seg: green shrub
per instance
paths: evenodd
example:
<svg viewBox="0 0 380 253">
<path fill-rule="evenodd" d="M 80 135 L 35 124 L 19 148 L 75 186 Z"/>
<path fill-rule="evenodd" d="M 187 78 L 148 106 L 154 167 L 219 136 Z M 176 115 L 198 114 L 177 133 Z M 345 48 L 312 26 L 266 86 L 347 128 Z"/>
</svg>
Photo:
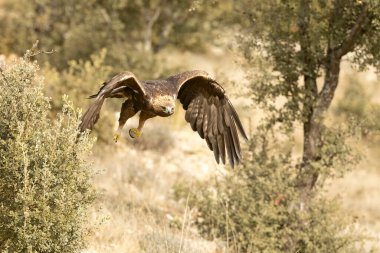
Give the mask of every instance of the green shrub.
<svg viewBox="0 0 380 253">
<path fill-rule="evenodd" d="M 30 61 L 25 57 L 6 66 L 0 71 L 0 204 L 0 252 L 78 252 L 85 247 L 85 238 L 89 232 L 87 208 L 94 202 L 95 192 L 92 183 L 93 172 L 90 164 L 86 161 L 88 152 L 93 143 L 86 134 L 78 137 L 79 114 L 66 100 L 63 110 L 55 120 L 49 119 L 50 105 L 48 98 L 43 95 L 42 77 L 38 76 L 38 66 Z"/>
<path fill-rule="evenodd" d="M 287 138 L 282 138 L 285 143 L 276 140 L 281 139 L 277 134 L 275 139 L 269 131 L 259 132 L 250 139 L 252 139 L 241 166 L 223 176 L 216 178 L 215 183 L 205 182 L 198 182 L 191 187 L 179 184 L 176 188 L 176 198 L 186 198 L 190 189 L 197 189 L 191 192 L 189 202 L 190 206 L 198 210 L 198 215 L 194 221 L 202 235 L 211 240 L 217 238 L 226 241 L 231 252 L 300 252 L 304 253 L 325 252 L 355 252 L 356 243 L 363 238 L 359 235 L 354 235 L 352 226 L 349 225 L 350 218 L 342 215 L 337 201 L 331 201 L 320 195 L 315 195 L 306 205 L 300 205 L 297 187 L 297 174 L 299 169 L 296 161 L 292 155 L 292 149 L 293 143 Z M 330 164 L 325 166 L 333 166 L 341 162 L 333 160 L 334 164 Z M 321 176 L 326 172 L 321 169 Z"/>
</svg>

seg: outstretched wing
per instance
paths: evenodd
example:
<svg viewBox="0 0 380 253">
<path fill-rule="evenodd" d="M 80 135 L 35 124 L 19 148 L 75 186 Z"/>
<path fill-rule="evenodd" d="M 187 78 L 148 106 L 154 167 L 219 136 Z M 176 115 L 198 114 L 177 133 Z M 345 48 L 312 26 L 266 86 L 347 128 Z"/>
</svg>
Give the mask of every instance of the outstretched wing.
<svg viewBox="0 0 380 253">
<path fill-rule="evenodd" d="M 241 151 L 238 130 L 244 139 L 248 139 L 237 113 L 230 101 L 227 97 L 223 88 L 204 71 L 188 71 L 168 78 L 167 80 L 173 83 L 178 93 L 178 98 L 186 111 L 185 120 L 189 122 L 193 130 L 198 132 L 201 137 L 205 139 L 209 147 L 214 153 L 215 159 L 219 164 L 220 157 L 224 165 L 228 155 L 230 165 L 233 167 L 241 161 Z"/>
<path fill-rule="evenodd" d="M 80 131 L 84 131 L 87 129 L 91 130 L 99 118 L 100 110 L 106 97 L 117 96 L 116 94 L 120 91 L 126 88 L 130 88 L 135 92 L 139 93 L 144 96 L 145 94 L 145 90 L 143 84 L 142 85 L 132 72 L 122 72 L 103 84 L 103 85 L 97 94 L 90 96 L 90 98 L 96 99 L 92 103 L 89 108 L 83 116 L 82 121 L 80 125 Z"/>
</svg>

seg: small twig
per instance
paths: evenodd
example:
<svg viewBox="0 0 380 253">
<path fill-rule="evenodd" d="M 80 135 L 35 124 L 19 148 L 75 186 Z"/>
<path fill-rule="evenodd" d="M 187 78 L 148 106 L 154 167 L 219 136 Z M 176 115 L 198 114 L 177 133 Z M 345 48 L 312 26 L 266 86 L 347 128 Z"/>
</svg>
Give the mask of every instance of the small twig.
<svg viewBox="0 0 380 253">
<path fill-rule="evenodd" d="M 182 225 L 181 238 L 180 245 L 178 253 L 182 253 L 181 252 L 184 236 L 184 232 L 186 221 L 188 206 L 189 197 L 190 193 L 188 193 L 186 202 L 186 206 L 184 215 L 184 219 Z"/>
<path fill-rule="evenodd" d="M 32 48 L 25 53 L 24 58 L 29 59 L 31 57 L 38 56 L 36 55 L 43 54 L 52 54 L 56 52 L 54 49 L 50 50 L 51 51 L 47 51 L 40 49 L 38 49 L 39 40 L 35 40 L 37 41 L 33 44 Z"/>
<path fill-rule="evenodd" d="M 30 54 L 30 57 L 32 57 L 36 56 L 40 54 L 52 54 L 56 52 L 57 51 L 53 49 L 49 51 L 39 50 L 32 54 Z"/>
<path fill-rule="evenodd" d="M 226 234 L 227 250 L 226 248 L 227 252 L 228 253 L 229 251 L 229 234 L 228 219 L 229 221 L 228 217 L 229 219 L 228 208 L 228 203 L 226 200 L 225 204 L 226 210 Z"/>
<path fill-rule="evenodd" d="M 166 252 L 169 252 L 168 239 L 167 230 L 166 232 L 166 227 L 164 224 L 164 230 L 165 238 L 165 242 Z"/>
</svg>

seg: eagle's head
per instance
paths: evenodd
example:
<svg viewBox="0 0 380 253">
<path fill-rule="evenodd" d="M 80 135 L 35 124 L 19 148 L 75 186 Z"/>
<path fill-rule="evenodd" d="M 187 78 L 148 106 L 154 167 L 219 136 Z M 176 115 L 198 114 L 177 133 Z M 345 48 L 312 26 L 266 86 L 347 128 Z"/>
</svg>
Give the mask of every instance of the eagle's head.
<svg viewBox="0 0 380 253">
<path fill-rule="evenodd" d="M 173 96 L 167 95 L 162 95 L 152 98 L 151 102 L 153 109 L 157 115 L 163 117 L 167 117 L 173 114 L 175 110 L 175 99 Z"/>
</svg>

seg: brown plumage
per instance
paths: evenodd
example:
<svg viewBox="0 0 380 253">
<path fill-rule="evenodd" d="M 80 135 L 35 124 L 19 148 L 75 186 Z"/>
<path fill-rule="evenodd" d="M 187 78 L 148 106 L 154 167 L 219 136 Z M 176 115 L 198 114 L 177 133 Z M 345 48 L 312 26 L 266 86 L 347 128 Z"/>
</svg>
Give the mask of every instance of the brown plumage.
<svg viewBox="0 0 380 253">
<path fill-rule="evenodd" d="M 103 85 L 97 94 L 90 97 L 95 99 L 84 115 L 80 127 L 81 131 L 88 129 L 92 129 L 98 119 L 101 108 L 105 98 L 124 98 L 128 99 L 123 104 L 120 115 L 118 132 L 115 136 L 115 141 L 119 138 L 122 128 L 127 120 L 141 110 L 139 125 L 138 129 L 131 129 L 130 132 L 131 137 L 140 137 L 144 122 L 149 118 L 157 116 L 166 117 L 173 114 L 175 106 L 175 100 L 178 98 L 186 111 L 185 120 L 190 124 L 191 128 L 199 134 L 201 138 L 205 139 L 209 148 L 214 152 L 215 159 L 219 164 L 220 160 L 225 164 L 227 156 L 232 167 L 240 162 L 241 158 L 241 151 L 238 131 L 246 140 L 247 137 L 236 111 L 227 97 L 223 88 L 205 72 L 196 70 L 181 73 L 167 78 L 168 79 L 140 81 L 130 72 L 124 72 L 117 75 Z"/>
</svg>

